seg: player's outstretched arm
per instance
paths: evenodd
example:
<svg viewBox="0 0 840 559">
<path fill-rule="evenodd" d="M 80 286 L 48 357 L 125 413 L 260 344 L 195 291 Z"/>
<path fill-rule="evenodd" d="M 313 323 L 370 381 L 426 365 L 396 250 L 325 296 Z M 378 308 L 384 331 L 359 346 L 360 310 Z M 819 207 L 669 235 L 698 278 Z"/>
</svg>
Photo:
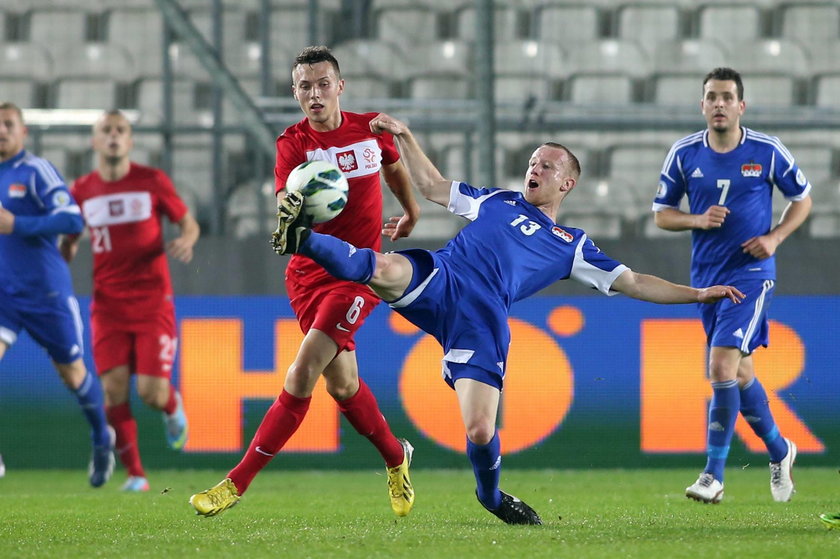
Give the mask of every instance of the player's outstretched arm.
<svg viewBox="0 0 840 559">
<path fill-rule="evenodd" d="M 662 229 L 672 231 L 681 231 L 695 229 L 703 229 L 705 230 L 719 228 L 722 226 L 730 210 L 723 206 L 711 206 L 702 214 L 695 214 L 687 213 L 675 208 L 668 208 L 655 212 L 654 217 L 655 224 Z"/>
<path fill-rule="evenodd" d="M 186 263 L 190 262 L 193 256 L 193 248 L 200 235 L 200 226 L 189 211 L 176 224 L 180 230 L 180 235 L 167 243 L 166 250 L 172 257 L 182 262 Z"/>
<path fill-rule="evenodd" d="M 637 273 L 627 269 L 612 284 L 611 289 L 636 299 L 662 304 L 713 303 L 725 298 L 735 303 L 740 303 L 746 296 L 735 287 L 718 285 L 699 289 L 680 284 L 676 284 L 655 276 Z"/>
<path fill-rule="evenodd" d="M 382 234 L 387 236 L 393 241 L 409 236 L 420 216 L 420 208 L 414 196 L 408 171 L 402 161 L 397 161 L 391 164 L 382 166 L 382 174 L 388 187 L 399 202 L 404 211 L 403 216 L 393 216 L 383 225 Z"/>
<path fill-rule="evenodd" d="M 426 199 L 446 207 L 449 203 L 451 180 L 445 179 L 425 154 L 406 124 L 384 113 L 380 113 L 370 121 L 370 128 L 375 133 L 386 131 L 393 135 L 412 182 Z"/>
</svg>

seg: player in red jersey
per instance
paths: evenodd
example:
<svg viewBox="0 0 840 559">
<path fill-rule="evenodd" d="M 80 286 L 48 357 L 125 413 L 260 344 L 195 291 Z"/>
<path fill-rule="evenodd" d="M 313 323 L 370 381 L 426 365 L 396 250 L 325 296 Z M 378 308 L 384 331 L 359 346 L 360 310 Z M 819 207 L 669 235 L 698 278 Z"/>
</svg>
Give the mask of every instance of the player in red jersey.
<svg viewBox="0 0 840 559">
<path fill-rule="evenodd" d="M 368 287 L 335 279 L 310 259 L 295 254 L 286 268 L 286 284 L 291 303 L 305 337 L 294 361 L 287 371 L 283 391 L 268 411 L 240 463 L 216 486 L 193 496 L 190 501 L 199 515 L 212 516 L 236 504 L 255 476 L 284 445 L 303 421 L 318 377 L 323 374 L 328 392 L 337 402 L 340 410 L 358 432 L 371 441 L 385 460 L 392 510 L 399 516 L 406 516 L 413 506 L 414 494 L 408 471 L 413 449 L 408 442 L 393 435 L 371 391 L 359 377 L 355 349 L 354 334 L 379 301 Z M 340 215 L 314 229 L 375 250 L 381 246 L 380 232 L 395 240 L 409 235 L 419 216 L 419 206 L 414 197 L 409 179 L 390 134 L 373 134 L 369 124 L 377 113 L 359 114 L 341 111 L 338 100 L 344 88 L 338 63 L 327 47 L 307 47 L 296 57 L 292 71 L 293 93 L 306 118 L 290 127 L 278 138 L 275 174 L 278 203 L 285 195 L 285 182 L 293 167 L 308 160 L 327 160 L 337 165 L 347 176 L 350 187 L 347 206 Z M 406 213 L 400 217 L 392 217 L 383 227 L 380 173 Z"/>
<path fill-rule="evenodd" d="M 90 236 L 94 256 L 92 316 L 93 356 L 104 387 L 107 417 L 117 434 L 117 450 L 129 476 L 122 488 L 127 491 L 145 491 L 149 489 L 137 444 L 137 425 L 130 409 L 131 374 L 135 374 L 138 395 L 148 405 L 163 412 L 168 446 L 179 451 L 186 443 L 188 431 L 180 395 L 170 383 L 177 342 L 173 296 L 166 253 L 185 264 L 193 258 L 193 247 L 200 235 L 200 227 L 163 171 L 131 162 L 129 154 L 133 144 L 131 125 L 123 113 L 115 110 L 106 112 L 94 123 L 92 143 L 98 157 L 97 170 L 76 180 L 71 191 L 81 207 Z M 163 215 L 179 227 L 180 235 L 164 245 L 161 223 Z M 75 256 L 80 237 L 64 237 L 61 248 L 68 262 Z"/>
</svg>

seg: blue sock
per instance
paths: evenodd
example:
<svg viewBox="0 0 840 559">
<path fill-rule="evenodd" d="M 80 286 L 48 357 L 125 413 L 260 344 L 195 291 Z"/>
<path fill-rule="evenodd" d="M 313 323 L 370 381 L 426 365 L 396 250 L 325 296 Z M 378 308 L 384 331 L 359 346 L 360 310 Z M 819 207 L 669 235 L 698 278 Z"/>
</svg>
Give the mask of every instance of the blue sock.
<svg viewBox="0 0 840 559">
<path fill-rule="evenodd" d="M 102 388 L 99 380 L 91 371 L 87 371 L 84 379 L 81 385 L 76 390 L 70 389 L 75 395 L 80 406 L 86 418 L 92 429 L 91 436 L 92 441 L 95 446 L 105 446 L 110 445 L 110 437 L 107 428 L 108 425 L 104 410 L 104 398 Z"/>
<path fill-rule="evenodd" d="M 764 441 L 769 453 L 771 462 L 780 462 L 786 455 L 788 451 L 788 445 L 780 433 L 769 408 L 767 395 L 762 385 L 756 377 L 741 389 L 740 396 L 740 412 L 756 434 Z"/>
<path fill-rule="evenodd" d="M 375 269 L 376 256 L 373 250 L 367 248 L 359 249 L 348 243 L 330 235 L 320 234 L 313 231 L 301 245 L 299 253 L 311 258 L 326 269 L 330 274 L 339 279 L 365 284 L 370 281 Z"/>
<path fill-rule="evenodd" d="M 713 474 L 714 478 L 722 483 L 724 479 L 724 468 L 728 455 L 736 421 L 740 407 L 740 392 L 736 380 L 712 383 L 713 395 L 709 409 L 707 455 L 707 462 L 704 472 Z"/>
<path fill-rule="evenodd" d="M 472 464 L 477 484 L 477 492 L 479 500 L 487 507 L 494 510 L 501 506 L 501 494 L 499 490 L 499 484 L 501 468 L 500 441 L 497 430 L 490 442 L 483 446 L 474 444 L 467 437 L 467 456 Z"/>
</svg>

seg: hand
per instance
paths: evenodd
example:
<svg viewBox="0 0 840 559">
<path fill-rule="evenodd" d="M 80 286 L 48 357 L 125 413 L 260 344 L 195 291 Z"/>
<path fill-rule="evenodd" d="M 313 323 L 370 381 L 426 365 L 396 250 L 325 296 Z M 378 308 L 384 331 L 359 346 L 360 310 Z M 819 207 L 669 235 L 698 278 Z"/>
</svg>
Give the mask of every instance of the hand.
<svg viewBox="0 0 840 559">
<path fill-rule="evenodd" d="M 407 214 L 402 216 L 393 216 L 383 225 L 382 232 L 382 236 L 388 236 L 391 241 L 397 241 L 398 239 L 408 237 L 416 224 L 416 220 L 412 220 Z"/>
<path fill-rule="evenodd" d="M 395 136 L 398 136 L 407 132 L 408 128 L 405 123 L 390 116 L 384 113 L 380 113 L 371 120 L 369 125 L 372 132 L 378 134 L 385 130 Z"/>
<path fill-rule="evenodd" d="M 193 257 L 193 244 L 182 238 L 179 237 L 170 241 L 166 245 L 166 251 L 174 258 L 184 263 L 189 263 Z"/>
<path fill-rule="evenodd" d="M 722 227 L 726 217 L 730 211 L 727 207 L 715 205 L 710 207 L 702 214 L 697 215 L 697 223 L 695 228 L 707 230 Z"/>
<path fill-rule="evenodd" d="M 727 286 L 717 285 L 701 289 L 698 295 L 698 302 L 706 304 L 713 303 L 725 298 L 736 304 L 741 303 L 745 296 L 743 293 L 733 286 Z"/>
<path fill-rule="evenodd" d="M 14 228 L 15 215 L 1 206 L 0 207 L 0 234 L 10 234 L 13 232 Z"/>
<path fill-rule="evenodd" d="M 741 244 L 744 253 L 747 253 L 758 259 L 765 259 L 773 256 L 780 242 L 775 236 L 769 234 L 751 238 Z"/>
</svg>

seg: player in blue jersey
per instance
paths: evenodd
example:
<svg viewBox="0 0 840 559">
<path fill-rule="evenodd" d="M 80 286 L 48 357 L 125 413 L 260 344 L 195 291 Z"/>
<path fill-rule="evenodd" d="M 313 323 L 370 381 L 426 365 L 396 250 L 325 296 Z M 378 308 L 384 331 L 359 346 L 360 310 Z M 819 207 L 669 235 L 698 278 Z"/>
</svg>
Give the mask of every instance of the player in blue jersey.
<svg viewBox="0 0 840 559">
<path fill-rule="evenodd" d="M 729 68 L 716 68 L 704 78 L 701 108 L 708 128 L 676 141 L 665 159 L 653 208 L 656 225 L 670 231 L 692 230 L 691 282 L 694 286 L 718 282 L 735 285 L 748 296 L 743 304 L 735 307 L 726 301 L 699 308 L 709 348 L 709 377 L 713 391 L 708 420 L 707 465 L 696 482 L 685 490 L 688 497 L 702 502 L 719 503 L 723 497 L 724 468 L 739 411 L 766 445 L 770 456 L 770 490 L 774 501 L 787 502 L 795 491 L 791 471 L 797 452 L 795 444 L 781 435 L 768 405 L 766 393 L 755 375 L 752 353 L 759 346 L 768 346 L 767 310 L 772 299 L 775 281 L 775 253 L 778 246 L 805 221 L 811 209 L 810 183 L 779 139 L 742 127 L 739 121 L 745 109 L 743 84 L 739 73 Z M 778 224 L 772 225 L 772 197 L 774 184 L 789 202 Z M 689 212 L 680 210 L 682 197 L 688 197 Z"/>
<path fill-rule="evenodd" d="M 638 274 L 602 253 L 582 230 L 557 225 L 554 220 L 562 201 L 576 185 L 581 170 L 577 158 L 563 145 L 546 142 L 531 155 L 524 181 L 525 194 L 509 190 L 477 188 L 461 182 L 445 180 L 424 153 L 405 124 L 381 113 L 370 122 L 372 131 L 393 133 L 412 180 L 426 198 L 472 221 L 442 249 L 434 252 L 415 249 L 384 254 L 353 246 L 334 237 L 310 231 L 300 210 L 303 198 L 297 193 L 289 194 L 281 204 L 278 228 L 271 240 L 278 254 L 296 252 L 314 259 L 335 277 L 370 285 L 391 307 L 438 340 L 444 350 L 443 371 L 446 382 L 456 391 L 467 434 L 466 448 L 477 482 L 476 497 L 486 509 L 508 524 L 542 524 L 539 515 L 524 502 L 500 490 L 501 453 L 496 419 L 505 372 L 510 336 L 508 321 L 510 305 L 557 281 L 571 277 L 608 295 L 622 293 L 638 299 L 661 303 L 711 303 L 724 299 L 736 304 L 742 295 L 737 289 L 722 285 L 701 289 L 674 284 L 650 275 Z M 388 234 L 397 222 L 386 223 L 383 233 Z"/>
<path fill-rule="evenodd" d="M 86 369 L 83 359 L 82 328 L 78 304 L 73 293 L 70 272 L 57 247 L 58 234 L 79 234 L 84 226 L 80 210 L 70 194 L 60 174 L 49 162 L 26 151 L 24 145 L 27 133 L 20 108 L 9 102 L 0 102 L 0 264 L 0 360 L 23 329 L 47 351 L 63 381 L 75 395 L 90 426 L 93 449 L 89 472 L 90 485 L 100 487 L 110 478 L 114 465 L 114 433 L 108 426 L 104 411 L 102 387 L 96 376 Z"/>
</svg>

